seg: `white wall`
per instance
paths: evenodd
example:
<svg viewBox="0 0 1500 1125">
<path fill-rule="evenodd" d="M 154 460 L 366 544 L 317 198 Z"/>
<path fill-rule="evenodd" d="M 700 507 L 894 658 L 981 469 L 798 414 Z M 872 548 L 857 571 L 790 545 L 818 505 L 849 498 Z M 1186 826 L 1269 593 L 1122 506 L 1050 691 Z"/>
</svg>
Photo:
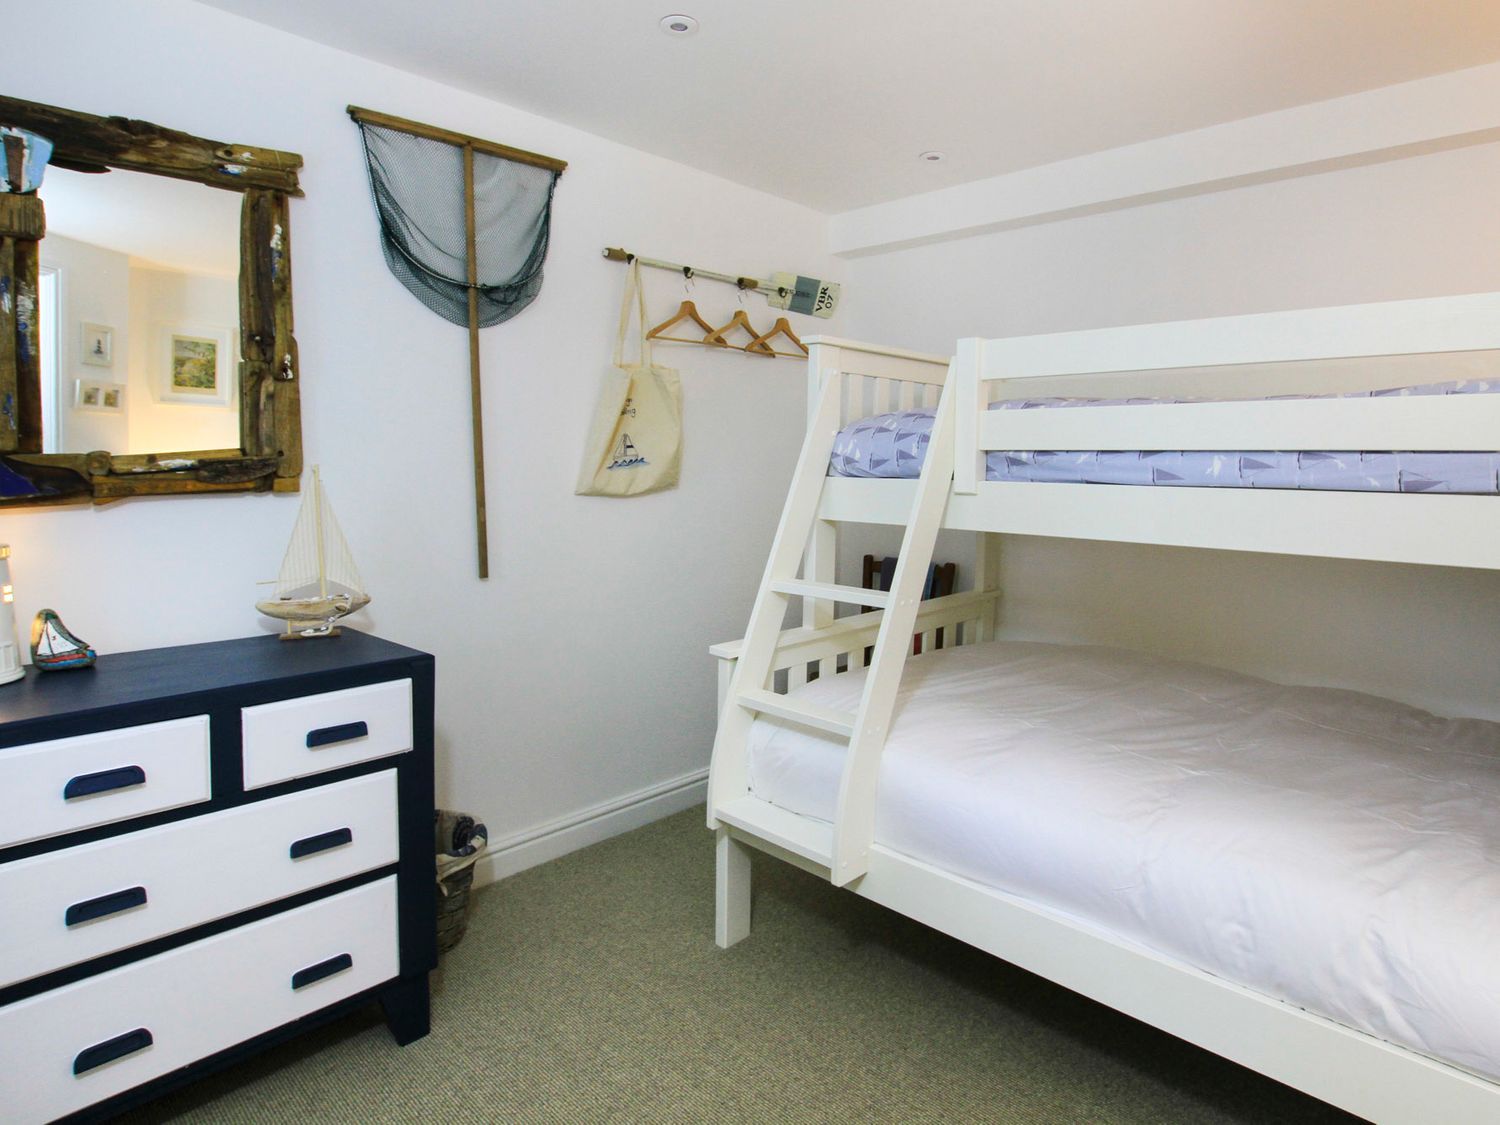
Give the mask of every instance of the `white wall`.
<svg viewBox="0 0 1500 1125">
<path fill-rule="evenodd" d="M 130 267 L 127 255 L 58 235 L 44 239 L 40 255 L 41 264 L 59 270 L 59 351 L 58 438 L 61 452 L 86 452 L 103 449 L 126 451 L 127 427 L 124 414 L 90 409 L 74 405 L 77 380 L 105 384 L 126 382 L 127 358 L 131 344 L 130 321 Z M 112 366 L 106 367 L 82 363 L 82 326 L 85 322 L 112 327 L 111 346 Z"/>
<path fill-rule="evenodd" d="M 572 496 L 586 419 L 610 351 L 624 269 L 599 256 L 607 244 L 726 271 L 841 276 L 822 254 L 825 221 L 818 214 L 570 128 L 179 0 L 72 0 L 28 7 L 15 31 L 29 43 L 67 44 L 66 51 L 19 51 L 6 61 L 6 94 L 93 112 L 134 116 L 213 138 L 299 151 L 307 162 L 290 218 L 307 461 L 321 463 L 328 492 L 375 599 L 356 625 L 437 654 L 439 799 L 480 813 L 506 837 L 701 771 L 709 761 L 715 691 L 706 645 L 741 632 L 801 437 L 801 365 L 680 347 L 669 356 L 683 371 L 687 426 L 681 489 L 631 501 Z M 356 128 L 343 113 L 351 102 L 570 160 L 556 194 L 554 234 L 541 298 L 514 321 L 482 333 L 492 579 L 475 578 L 466 333 L 429 313 L 390 276 L 380 254 Z M 243 496 L 133 501 L 99 508 L 0 513 L 0 541 L 11 542 L 20 621 L 47 604 L 104 652 L 243 635 L 273 627 L 255 614 L 256 580 L 273 578 L 298 506 L 296 497 Z M 705 281 L 694 293 L 707 316 L 729 318 L 734 291 Z M 653 312 L 675 309 L 682 283 L 660 273 L 650 277 Z M 766 319 L 760 297 L 746 302 L 752 320 Z"/>
<path fill-rule="evenodd" d="M 960 336 L 993 336 L 1500 289 L 1500 145 L 1489 144 L 864 257 L 846 263 L 849 334 L 929 351 L 949 351 Z M 1288 680 L 1343 683 L 1456 712 L 1500 716 L 1500 574 L 1017 538 L 1006 546 L 1007 627 L 1017 634 L 1094 640 L 1187 655 Z"/>
<path fill-rule="evenodd" d="M 231 381 L 226 403 L 165 401 L 161 398 L 168 361 L 168 332 L 204 333 L 215 337 L 225 332 L 231 351 L 228 371 L 236 371 L 239 315 L 237 279 L 227 279 L 133 265 L 130 272 L 131 344 L 128 354 L 129 390 L 126 405 L 128 449 L 111 451 L 145 453 L 237 448 L 240 442 L 237 383 Z"/>
</svg>

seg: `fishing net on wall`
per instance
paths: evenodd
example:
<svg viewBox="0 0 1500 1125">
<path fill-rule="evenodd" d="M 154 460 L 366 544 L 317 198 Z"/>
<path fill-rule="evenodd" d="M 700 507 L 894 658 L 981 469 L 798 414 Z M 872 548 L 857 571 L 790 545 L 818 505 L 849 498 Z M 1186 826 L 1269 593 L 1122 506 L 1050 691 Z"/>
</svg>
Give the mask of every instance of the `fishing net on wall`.
<svg viewBox="0 0 1500 1125">
<path fill-rule="evenodd" d="M 385 256 L 392 273 L 427 307 L 454 324 L 469 324 L 464 151 L 453 144 L 359 121 Z M 488 327 L 510 319 L 530 304 L 540 290 L 550 231 L 552 197 L 559 173 L 475 150 L 473 155 L 478 309 L 478 326 Z"/>
</svg>

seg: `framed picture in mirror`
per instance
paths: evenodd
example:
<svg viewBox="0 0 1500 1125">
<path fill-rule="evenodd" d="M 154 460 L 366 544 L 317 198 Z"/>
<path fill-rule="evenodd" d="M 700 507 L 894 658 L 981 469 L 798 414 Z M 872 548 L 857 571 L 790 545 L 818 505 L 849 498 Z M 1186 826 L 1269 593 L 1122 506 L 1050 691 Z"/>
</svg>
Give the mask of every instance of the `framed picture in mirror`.
<svg viewBox="0 0 1500 1125">
<path fill-rule="evenodd" d="M 113 329 L 108 326 L 85 322 L 82 326 L 81 344 L 79 358 L 82 363 L 96 366 L 107 367 L 111 366 L 113 361 L 112 356 Z"/>
<path fill-rule="evenodd" d="M 230 401 L 234 363 L 233 332 L 229 327 L 200 325 L 158 326 L 156 368 L 161 401 L 202 405 L 227 405 Z"/>
<path fill-rule="evenodd" d="M 120 412 L 124 409 L 126 387 L 122 384 L 84 380 L 76 380 L 73 405 L 75 409 L 99 411 Z"/>
</svg>

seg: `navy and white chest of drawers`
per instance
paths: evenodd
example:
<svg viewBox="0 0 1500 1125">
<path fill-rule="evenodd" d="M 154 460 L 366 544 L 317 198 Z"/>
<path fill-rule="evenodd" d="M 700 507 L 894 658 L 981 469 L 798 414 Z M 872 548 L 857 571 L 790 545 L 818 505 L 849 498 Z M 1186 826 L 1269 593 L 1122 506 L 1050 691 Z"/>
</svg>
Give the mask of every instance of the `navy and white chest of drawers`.
<svg viewBox="0 0 1500 1125">
<path fill-rule="evenodd" d="M 428 1029 L 427 973 L 435 966 L 433 838 L 433 660 L 425 654 L 347 629 L 336 639 L 285 643 L 271 636 L 106 656 L 92 670 L 29 676 L 0 690 L 0 1120 L 10 1123 L 106 1117 L 364 1003 L 379 1001 L 398 1044 L 420 1038 Z"/>
</svg>

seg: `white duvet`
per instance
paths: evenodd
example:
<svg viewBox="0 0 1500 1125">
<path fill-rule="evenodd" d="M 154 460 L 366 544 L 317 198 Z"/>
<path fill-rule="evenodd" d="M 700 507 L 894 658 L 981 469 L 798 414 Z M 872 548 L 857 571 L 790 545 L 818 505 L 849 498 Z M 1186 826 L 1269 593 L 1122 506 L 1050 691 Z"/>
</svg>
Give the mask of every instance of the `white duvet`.
<svg viewBox="0 0 1500 1125">
<path fill-rule="evenodd" d="M 1198 968 L 1493 1078 L 1500 1078 L 1500 723 L 1448 719 L 1347 690 L 1284 687 L 1223 670 L 1106 648 L 998 641 L 909 660 L 881 770 L 876 836 L 888 848 L 1068 913 Z M 832 820 L 845 744 L 763 717 L 751 738 L 751 784 L 756 796 L 800 813 Z M 863 671 L 823 678 L 803 690 L 810 701 L 853 710 L 864 682 Z"/>
</svg>

